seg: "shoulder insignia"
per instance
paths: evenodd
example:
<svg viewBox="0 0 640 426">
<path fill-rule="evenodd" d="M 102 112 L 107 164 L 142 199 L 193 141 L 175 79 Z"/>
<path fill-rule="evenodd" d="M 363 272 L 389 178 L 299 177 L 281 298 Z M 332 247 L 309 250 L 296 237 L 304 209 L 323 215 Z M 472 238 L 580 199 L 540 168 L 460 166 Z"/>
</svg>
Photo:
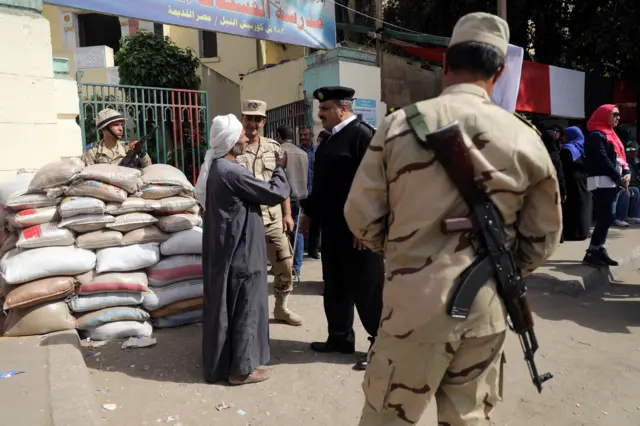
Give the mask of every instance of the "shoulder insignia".
<svg viewBox="0 0 640 426">
<path fill-rule="evenodd" d="M 526 125 L 535 131 L 540 137 L 542 134 L 538 128 L 530 121 L 524 116 L 520 113 L 514 112 L 513 115 Z"/>
</svg>

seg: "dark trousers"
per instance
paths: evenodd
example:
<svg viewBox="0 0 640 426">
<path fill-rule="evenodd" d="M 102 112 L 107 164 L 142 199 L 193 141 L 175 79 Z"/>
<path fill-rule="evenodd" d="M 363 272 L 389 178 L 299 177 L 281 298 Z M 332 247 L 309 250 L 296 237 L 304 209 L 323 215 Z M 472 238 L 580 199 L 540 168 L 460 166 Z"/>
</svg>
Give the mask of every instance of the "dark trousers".
<svg viewBox="0 0 640 426">
<path fill-rule="evenodd" d="M 307 239 L 307 252 L 310 256 L 318 254 L 320 250 L 321 243 L 320 239 L 321 239 L 320 223 L 318 219 L 312 218 L 311 219 L 309 230 L 309 235 Z"/>
<path fill-rule="evenodd" d="M 352 247 L 351 234 L 347 240 L 342 232 L 338 238 L 332 238 L 332 234 L 323 229 L 322 254 L 322 265 L 324 284 L 323 302 L 328 324 L 329 341 L 355 343 L 355 334 L 353 328 L 355 308 L 365 329 L 370 336 L 372 341 L 376 337 L 381 315 L 382 305 L 382 292 L 384 280 L 384 264 L 382 256 L 376 254 L 368 250 L 359 251 Z"/>
<path fill-rule="evenodd" d="M 615 220 L 616 218 L 616 207 L 619 190 L 618 188 L 600 188 L 593 191 L 593 200 L 595 225 L 592 236 L 590 245 L 593 247 L 597 247 L 604 246 L 607 238 L 609 229 Z"/>
</svg>

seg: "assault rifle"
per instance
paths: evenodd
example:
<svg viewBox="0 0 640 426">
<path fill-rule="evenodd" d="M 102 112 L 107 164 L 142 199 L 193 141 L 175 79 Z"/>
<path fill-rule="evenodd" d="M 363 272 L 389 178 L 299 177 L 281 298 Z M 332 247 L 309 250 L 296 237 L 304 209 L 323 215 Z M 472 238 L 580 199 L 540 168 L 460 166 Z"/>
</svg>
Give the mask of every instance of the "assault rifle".
<svg viewBox="0 0 640 426">
<path fill-rule="evenodd" d="M 425 149 L 434 151 L 437 159 L 466 202 L 471 213 L 469 217 L 446 219 L 442 224 L 442 232 L 446 234 L 461 232 L 471 232 L 473 245 L 478 259 L 462 273 L 458 279 L 453 296 L 448 304 L 447 311 L 450 316 L 461 319 L 467 319 L 478 291 L 492 278 L 496 280 L 498 293 L 505 305 L 510 321 L 510 329 L 518 334 L 533 383 L 540 393 L 542 385 L 553 377 L 550 373 L 539 375 L 534 356 L 539 347 L 535 333 L 532 315 L 526 295 L 526 287 L 505 234 L 503 218 L 482 188 L 482 182 L 474 178 L 474 171 L 469 151 L 466 145 L 458 121 L 431 133 L 415 105 L 405 108 L 408 121 L 415 135 Z"/>
<path fill-rule="evenodd" d="M 134 148 L 128 151 L 126 156 L 123 158 L 119 164 L 120 166 L 134 168 L 139 168 L 139 157 L 143 152 L 145 144 L 153 138 L 157 130 L 157 125 L 154 124 L 152 128 L 148 131 L 146 135 L 141 138 L 137 143 Z"/>
</svg>

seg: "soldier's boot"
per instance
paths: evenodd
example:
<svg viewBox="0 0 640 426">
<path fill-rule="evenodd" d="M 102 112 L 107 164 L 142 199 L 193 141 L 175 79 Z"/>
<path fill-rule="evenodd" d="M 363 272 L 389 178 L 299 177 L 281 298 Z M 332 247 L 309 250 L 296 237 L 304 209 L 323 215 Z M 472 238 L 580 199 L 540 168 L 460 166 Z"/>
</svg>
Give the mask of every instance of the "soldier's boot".
<svg viewBox="0 0 640 426">
<path fill-rule="evenodd" d="M 289 297 L 289 293 L 283 293 L 275 292 L 275 298 L 274 319 L 278 321 L 282 321 L 294 326 L 300 326 L 304 323 L 302 317 L 290 310 L 287 303 Z"/>
</svg>

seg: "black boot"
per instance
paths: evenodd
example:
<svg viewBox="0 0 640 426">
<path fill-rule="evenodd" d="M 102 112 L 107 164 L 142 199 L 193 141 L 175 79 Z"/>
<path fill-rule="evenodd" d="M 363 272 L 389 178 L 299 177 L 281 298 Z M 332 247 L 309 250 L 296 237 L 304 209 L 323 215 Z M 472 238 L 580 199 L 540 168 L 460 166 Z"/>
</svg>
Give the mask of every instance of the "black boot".
<svg viewBox="0 0 640 426">
<path fill-rule="evenodd" d="M 602 247 L 600 248 L 601 256 L 602 260 L 609 266 L 619 266 L 619 263 L 611 258 L 610 257 L 606 248 Z"/>
<path fill-rule="evenodd" d="M 586 254 L 582 262 L 592 267 L 601 268 L 606 268 L 610 266 L 618 266 L 618 262 L 615 261 L 609 257 L 607 251 L 603 247 L 596 249 L 589 249 Z"/>
<path fill-rule="evenodd" d="M 315 342 L 311 343 L 310 347 L 314 352 L 325 353 L 332 353 L 334 352 L 346 354 L 353 354 L 355 351 L 355 343 L 347 341 L 339 342 L 331 340 L 327 340 L 326 342 Z"/>
</svg>

